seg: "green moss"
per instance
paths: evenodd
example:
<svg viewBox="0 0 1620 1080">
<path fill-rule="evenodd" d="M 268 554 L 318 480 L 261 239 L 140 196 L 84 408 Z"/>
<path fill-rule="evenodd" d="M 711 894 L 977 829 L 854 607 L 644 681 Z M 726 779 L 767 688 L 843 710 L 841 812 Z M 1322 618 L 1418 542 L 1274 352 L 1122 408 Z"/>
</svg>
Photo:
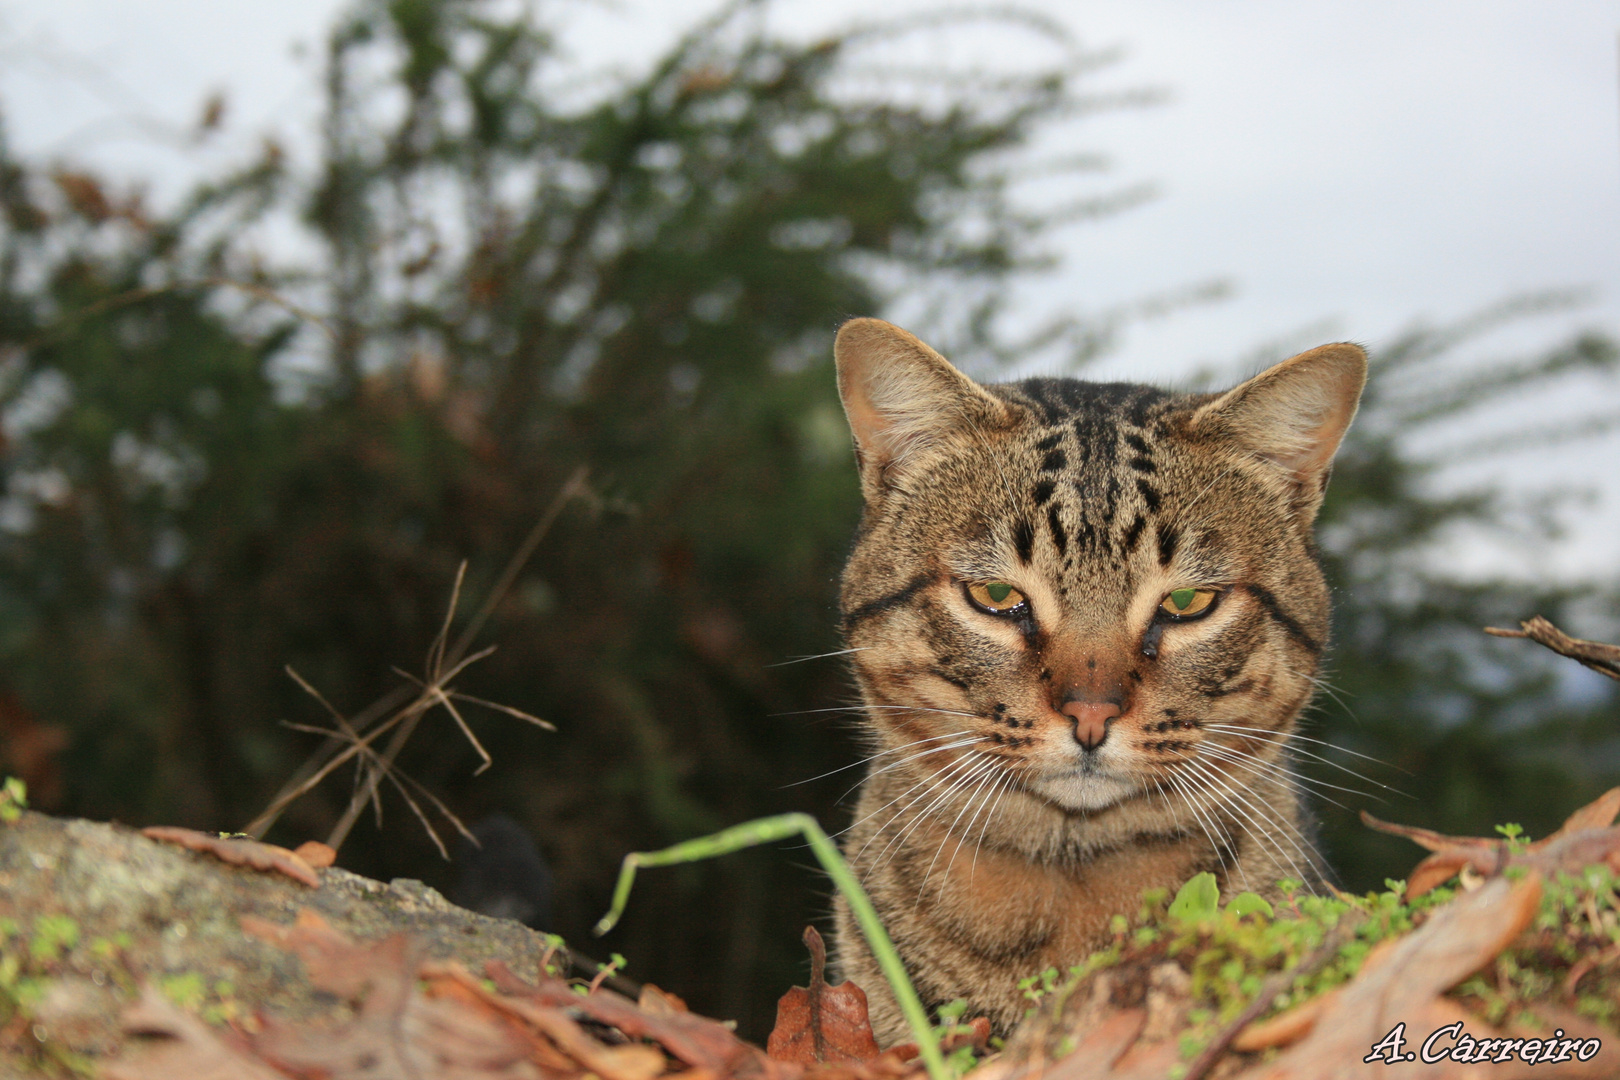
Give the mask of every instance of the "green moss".
<svg viewBox="0 0 1620 1080">
<path fill-rule="evenodd" d="M 54 979 L 69 967 L 70 955 L 79 943 L 80 929 L 76 921 L 66 916 L 45 914 L 36 917 L 26 929 L 14 919 L 0 919 L 0 1028 L 28 1025 Z M 94 1075 L 94 1064 L 47 1034 L 41 1039 L 37 1027 L 34 1038 L 14 1040 L 8 1049 L 12 1052 L 0 1064 L 25 1066 L 28 1074 L 49 1077 L 73 1077 Z"/>
</svg>

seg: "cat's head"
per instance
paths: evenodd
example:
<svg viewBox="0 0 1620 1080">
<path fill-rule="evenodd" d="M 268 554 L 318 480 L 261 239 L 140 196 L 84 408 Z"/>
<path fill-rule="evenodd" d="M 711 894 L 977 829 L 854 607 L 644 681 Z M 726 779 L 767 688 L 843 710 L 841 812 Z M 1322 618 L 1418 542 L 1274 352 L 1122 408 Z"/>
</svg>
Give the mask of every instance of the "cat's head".
<svg viewBox="0 0 1620 1080">
<path fill-rule="evenodd" d="M 944 769 L 964 769 L 964 753 L 1016 774 L 1021 788 L 1069 811 L 1093 811 L 1182 784 L 1244 783 L 1242 770 L 1264 767 L 1310 694 L 1329 625 L 1328 591 L 1313 553 L 1312 528 L 1335 452 L 1355 412 L 1366 371 L 1365 353 L 1353 344 L 1328 344 L 1285 361 L 1223 394 L 1177 394 L 1141 385 L 1049 379 L 979 386 L 911 334 L 877 319 L 856 319 L 841 327 L 836 346 L 839 387 L 855 440 L 865 511 L 841 590 L 844 627 L 871 721 L 886 749 Z"/>
</svg>

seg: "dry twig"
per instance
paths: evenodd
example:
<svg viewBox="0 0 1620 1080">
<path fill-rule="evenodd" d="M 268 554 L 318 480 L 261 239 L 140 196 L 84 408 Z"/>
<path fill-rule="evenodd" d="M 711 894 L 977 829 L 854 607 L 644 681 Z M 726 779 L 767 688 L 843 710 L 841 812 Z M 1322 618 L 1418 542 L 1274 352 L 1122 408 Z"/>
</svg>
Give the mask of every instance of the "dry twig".
<svg viewBox="0 0 1620 1080">
<path fill-rule="evenodd" d="M 1519 630 L 1491 627 L 1484 628 L 1484 632 L 1493 636 L 1509 638 L 1528 638 L 1589 668 L 1620 681 L 1620 646 L 1574 638 L 1566 634 L 1544 617 L 1538 615 L 1522 622 Z"/>
<path fill-rule="evenodd" d="M 551 730 L 549 723 L 522 711 L 456 692 L 447 684 L 470 665 L 494 652 L 493 645 L 468 656 L 466 652 L 566 505 L 585 492 L 586 470 L 582 467 L 572 474 L 509 562 L 481 606 L 452 645 L 448 636 L 458 607 L 466 563 L 459 568 L 443 624 L 430 647 L 423 679 L 405 675 L 408 683 L 395 688 L 353 718 L 345 718 L 310 685 L 289 668 L 289 674 L 333 716 L 338 730 L 291 725 L 294 729 L 319 731 L 329 738 L 244 832 L 261 837 L 290 803 L 305 794 L 351 758 L 360 757 L 360 777 L 349 805 L 325 842 L 334 849 L 339 848 L 368 802 L 380 808 L 377 789 L 384 777 L 398 789 L 444 855 L 446 849 L 418 803 L 405 788 L 407 782 L 426 798 L 465 835 L 468 831 L 442 803 L 415 780 L 398 772 L 394 762 L 425 714 L 438 706 L 445 707 L 482 760 L 480 772 L 493 761 L 453 703 L 457 699 L 489 707 Z M 372 748 L 376 740 L 389 732 L 391 737 L 381 753 Z"/>
</svg>

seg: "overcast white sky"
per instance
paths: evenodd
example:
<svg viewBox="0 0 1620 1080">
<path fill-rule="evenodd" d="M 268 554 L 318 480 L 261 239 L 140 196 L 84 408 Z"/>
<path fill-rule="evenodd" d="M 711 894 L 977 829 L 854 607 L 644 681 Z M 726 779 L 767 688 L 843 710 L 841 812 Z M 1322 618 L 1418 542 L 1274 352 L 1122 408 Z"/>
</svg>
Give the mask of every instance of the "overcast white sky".
<svg viewBox="0 0 1620 1080">
<path fill-rule="evenodd" d="M 1620 9 L 1615 0 L 1358 0 L 1354 4 L 1282 0 L 1110 0 L 1090 3 L 1037 0 L 1026 5 L 1058 16 L 1090 48 L 1122 48 L 1123 60 L 1094 77 L 1093 90 L 1157 87 L 1169 93 L 1167 105 L 1095 117 L 1064 129 L 1061 138 L 1111 156 L 1117 181 L 1152 181 L 1161 197 L 1143 208 L 1054 236 L 1065 265 L 1023 298 L 1032 309 L 1101 310 L 1182 284 L 1219 277 L 1232 283 L 1234 297 L 1135 328 L 1095 372 L 1123 378 L 1175 378 L 1203 364 L 1239 358 L 1268 343 L 1351 338 L 1377 347 L 1415 320 L 1450 321 L 1511 294 L 1549 288 L 1585 288 L 1590 302 L 1573 312 L 1539 319 L 1478 352 L 1551 344 L 1579 327 L 1620 335 Z M 187 180 L 248 156 L 262 134 L 274 132 L 294 148 L 308 144 L 321 34 L 341 4 L 333 0 L 0 0 L 0 103 L 16 150 L 92 163 L 118 175 L 146 177 L 159 199 L 182 191 Z M 1543 456 L 1508 472 L 1522 488 L 1558 479 L 1592 484 L 1605 492 L 1604 503 L 1558 552 L 1498 550 L 1495 562 L 1531 574 L 1577 563 L 1620 568 L 1620 438 Z M 682 0 L 554 4 L 575 54 L 591 65 L 637 66 L 713 5 Z M 871 0 L 778 0 L 772 19 L 797 33 L 811 33 L 872 12 Z M 224 136 L 199 151 L 183 139 L 205 95 L 226 90 L 231 107 Z M 957 63 L 1006 46 L 1000 38 L 962 35 L 949 46 Z M 1620 385 L 1594 382 L 1589 400 L 1620 404 Z M 929 6 L 891 0 L 885 11 Z"/>
</svg>

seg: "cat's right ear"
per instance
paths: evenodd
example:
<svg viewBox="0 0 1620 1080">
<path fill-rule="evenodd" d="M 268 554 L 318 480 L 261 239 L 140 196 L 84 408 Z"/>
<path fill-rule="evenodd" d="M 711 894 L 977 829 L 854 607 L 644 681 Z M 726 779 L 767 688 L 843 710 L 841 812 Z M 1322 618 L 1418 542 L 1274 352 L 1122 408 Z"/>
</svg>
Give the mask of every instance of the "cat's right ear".
<svg viewBox="0 0 1620 1080">
<path fill-rule="evenodd" d="M 975 429 L 1003 424 L 1008 416 L 1008 407 L 962 374 L 943 357 L 909 332 L 877 318 L 855 318 L 841 325 L 834 346 L 839 391 L 854 438 L 863 494 L 870 503 L 914 461 L 930 450 L 956 442 Z"/>
</svg>

